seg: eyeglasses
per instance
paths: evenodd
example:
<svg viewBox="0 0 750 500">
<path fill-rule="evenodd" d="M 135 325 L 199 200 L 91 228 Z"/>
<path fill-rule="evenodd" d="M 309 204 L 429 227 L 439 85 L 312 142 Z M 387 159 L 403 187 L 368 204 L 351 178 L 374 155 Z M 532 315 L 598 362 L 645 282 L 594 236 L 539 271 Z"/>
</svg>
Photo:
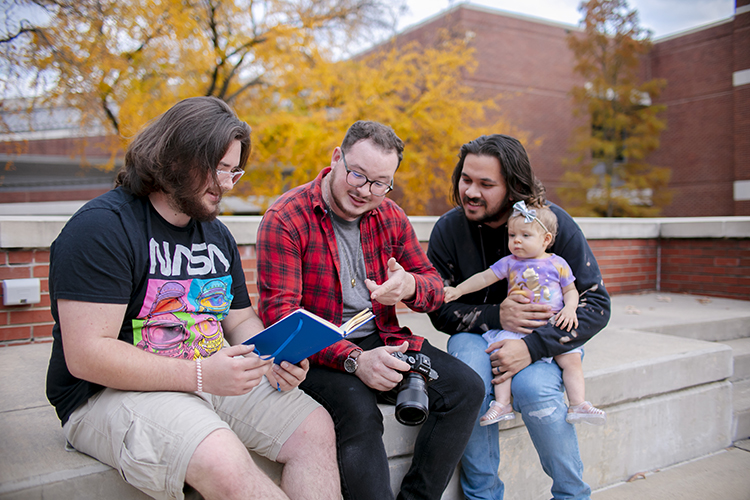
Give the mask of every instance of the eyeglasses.
<svg viewBox="0 0 750 500">
<path fill-rule="evenodd" d="M 222 182 L 222 175 L 224 179 L 227 176 L 231 176 L 231 181 L 234 186 L 244 174 L 246 172 L 243 170 L 221 170 L 217 169 L 216 172 L 220 179 L 220 182 Z"/>
<path fill-rule="evenodd" d="M 369 183 L 369 189 L 371 194 L 375 196 L 384 196 L 393 189 L 393 179 L 390 184 L 391 185 L 376 181 L 370 180 L 363 174 L 350 170 L 346 161 L 343 150 L 341 150 L 342 158 L 347 173 L 346 180 L 350 186 L 358 188 L 363 186 Z"/>
</svg>

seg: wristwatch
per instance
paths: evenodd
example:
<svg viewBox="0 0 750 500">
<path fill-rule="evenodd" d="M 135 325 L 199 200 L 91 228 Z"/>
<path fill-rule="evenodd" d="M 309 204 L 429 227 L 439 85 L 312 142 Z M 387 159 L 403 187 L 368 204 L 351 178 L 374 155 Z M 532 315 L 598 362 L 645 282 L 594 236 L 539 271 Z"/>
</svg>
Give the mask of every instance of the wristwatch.
<svg viewBox="0 0 750 500">
<path fill-rule="evenodd" d="M 350 353 L 344 362 L 344 368 L 347 373 L 354 374 L 358 368 L 358 364 L 357 359 L 361 354 L 363 350 L 356 349 L 350 352 Z"/>
</svg>

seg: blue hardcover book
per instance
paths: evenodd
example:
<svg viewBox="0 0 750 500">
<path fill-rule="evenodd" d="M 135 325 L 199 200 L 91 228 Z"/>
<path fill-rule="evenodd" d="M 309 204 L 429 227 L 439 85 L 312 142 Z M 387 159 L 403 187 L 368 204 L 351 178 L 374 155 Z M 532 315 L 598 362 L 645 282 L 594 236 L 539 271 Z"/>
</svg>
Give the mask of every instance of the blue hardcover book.
<svg viewBox="0 0 750 500">
<path fill-rule="evenodd" d="M 340 327 L 304 309 L 299 309 L 294 311 L 259 333 L 245 341 L 244 344 L 253 344 L 257 353 L 265 359 L 273 358 L 276 364 L 286 361 L 295 364 L 344 338 L 367 322 L 374 318 L 374 314 L 368 309 L 362 311 Z"/>
</svg>

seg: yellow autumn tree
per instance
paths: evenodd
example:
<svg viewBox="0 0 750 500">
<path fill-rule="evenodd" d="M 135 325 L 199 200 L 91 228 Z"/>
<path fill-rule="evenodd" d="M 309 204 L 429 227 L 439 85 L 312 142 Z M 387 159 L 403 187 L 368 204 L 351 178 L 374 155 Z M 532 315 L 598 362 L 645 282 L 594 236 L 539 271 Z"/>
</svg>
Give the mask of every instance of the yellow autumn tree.
<svg viewBox="0 0 750 500">
<path fill-rule="evenodd" d="M 401 47 L 390 43 L 373 49 L 369 55 L 336 63 L 316 56 L 314 64 L 284 76 L 275 91 L 267 96 L 259 116 L 247 111 L 254 131 L 255 148 L 253 169 L 244 186 L 248 193 L 270 195 L 311 180 L 330 162 L 333 149 L 340 144 L 348 127 L 357 120 L 374 120 L 390 125 L 405 142 L 404 160 L 396 176 L 396 190 L 390 195 L 410 214 L 441 213 L 448 205 L 450 180 L 460 145 L 480 135 L 495 132 L 513 134 L 525 140 L 528 134 L 516 129 L 502 118 L 488 124 L 487 111 L 497 109 L 493 100 L 476 100 L 472 88 L 464 84 L 463 79 L 477 67 L 472 48 L 464 41 L 451 36 L 446 32 L 439 43 L 427 47 L 414 43 Z"/>
<path fill-rule="evenodd" d="M 247 97 L 253 88 L 274 84 L 276 77 L 290 68 L 307 64 L 311 47 L 350 42 L 370 33 L 390 27 L 402 0 L 11 0 L 6 8 L 6 17 L 16 20 L 0 37 L 7 68 L 17 68 L 23 82 L 33 80 L 39 93 L 34 105 L 63 104 L 81 110 L 84 122 L 103 125 L 107 132 L 127 140 L 147 122 L 181 99 L 197 95 L 214 95 L 232 104 Z M 4 81 L 6 91 L 13 82 Z"/>
</svg>

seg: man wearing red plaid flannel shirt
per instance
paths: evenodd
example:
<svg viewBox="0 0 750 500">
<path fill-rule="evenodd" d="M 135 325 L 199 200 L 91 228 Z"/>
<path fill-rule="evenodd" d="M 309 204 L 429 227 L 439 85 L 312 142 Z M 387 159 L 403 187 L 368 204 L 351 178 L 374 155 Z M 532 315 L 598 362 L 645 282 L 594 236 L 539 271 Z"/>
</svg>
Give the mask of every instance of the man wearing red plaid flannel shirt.
<svg viewBox="0 0 750 500">
<path fill-rule="evenodd" d="M 269 325 L 296 309 L 303 308 L 339 325 L 366 307 L 372 308 L 376 318 L 352 335 L 311 357 L 311 368 L 301 387 L 330 411 L 336 428 L 338 458 L 344 498 L 381 500 L 392 498 L 387 458 L 382 439 L 383 423 L 377 403 L 390 399 L 411 365 L 392 356 L 395 351 L 425 354 L 439 378 L 427 384 L 429 412 L 418 434 L 411 466 L 400 486 L 398 499 L 439 499 L 460 459 L 476 419 L 483 395 L 481 380 L 469 367 L 398 324 L 395 307 L 401 301 L 418 313 L 436 310 L 443 301 L 443 282 L 425 254 L 404 211 L 385 196 L 393 187 L 394 177 L 402 158 L 403 144 L 390 127 L 374 122 L 358 121 L 350 127 L 340 147 L 334 148 L 330 166 L 321 171 L 314 181 L 286 192 L 266 212 L 259 228 L 257 243 L 259 310 L 264 324 Z"/>
</svg>

